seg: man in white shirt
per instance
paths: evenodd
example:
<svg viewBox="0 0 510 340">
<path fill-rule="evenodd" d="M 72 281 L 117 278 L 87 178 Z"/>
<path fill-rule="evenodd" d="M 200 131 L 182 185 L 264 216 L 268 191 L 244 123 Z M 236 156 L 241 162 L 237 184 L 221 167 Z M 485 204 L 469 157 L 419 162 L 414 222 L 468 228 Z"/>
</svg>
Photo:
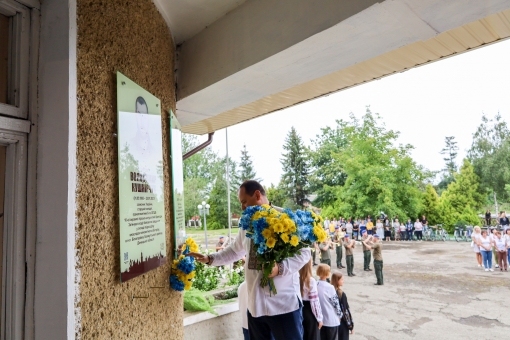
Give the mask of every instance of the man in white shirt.
<svg viewBox="0 0 510 340">
<path fill-rule="evenodd" d="M 245 340 L 250 340 L 248 328 L 247 311 L 248 294 L 246 282 L 245 280 L 238 288 L 238 297 L 239 309 L 241 314 L 242 324 L 242 328 L 244 339 Z"/>
<path fill-rule="evenodd" d="M 261 270 L 257 270 L 256 256 L 251 239 L 246 237 L 246 231 L 241 229 L 233 242 L 223 250 L 213 254 L 205 255 L 197 253 L 189 253 L 200 262 L 211 265 L 218 266 L 229 264 L 239 260 L 246 255 L 245 278 L 248 291 L 248 327 L 251 340 L 262 340 L 274 338 L 276 340 L 301 340 L 303 336 L 302 315 L 302 305 L 299 280 L 299 270 L 311 259 L 310 248 L 301 249 L 301 253 L 276 264 L 269 277 L 273 278 L 277 294 L 270 296 L 269 287 L 260 288 L 260 280 L 263 274 Z M 245 182 L 239 187 L 238 197 L 244 211 L 249 206 L 269 204 L 264 188 L 256 181 L 250 180 Z"/>
</svg>

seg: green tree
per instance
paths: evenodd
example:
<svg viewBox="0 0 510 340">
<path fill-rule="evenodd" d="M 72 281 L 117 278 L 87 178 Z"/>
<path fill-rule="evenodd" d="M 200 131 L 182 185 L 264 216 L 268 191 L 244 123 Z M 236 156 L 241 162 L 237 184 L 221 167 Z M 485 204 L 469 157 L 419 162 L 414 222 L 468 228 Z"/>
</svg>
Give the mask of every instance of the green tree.
<svg viewBox="0 0 510 340">
<path fill-rule="evenodd" d="M 227 183 L 225 174 L 226 158 L 223 158 L 220 162 L 224 169 L 223 173 L 217 175 L 207 201 L 210 206 L 210 213 L 207 220 L 208 222 L 208 228 L 213 229 L 228 228 L 228 206 Z M 230 208 L 231 214 L 235 213 L 240 215 L 241 211 L 240 206 L 237 196 L 237 185 L 230 185 Z M 229 171 L 232 182 L 237 181 L 236 172 L 236 163 L 230 160 L 229 165 Z"/>
<path fill-rule="evenodd" d="M 425 215 L 429 221 L 429 225 L 434 225 L 442 222 L 439 215 L 439 206 L 440 202 L 438 194 L 434 188 L 431 184 L 427 184 L 425 191 L 423 194 L 422 205 L 422 210 L 421 215 Z"/>
<path fill-rule="evenodd" d="M 347 216 L 364 216 L 382 211 L 391 216 L 398 214 L 401 218 L 405 216 L 417 216 L 421 210 L 421 203 L 422 195 L 420 190 L 424 187 L 423 181 L 430 176 L 424 169 L 413 161 L 410 154 L 413 147 L 409 145 L 394 146 L 399 134 L 392 130 L 387 130 L 381 122 L 380 116 L 371 112 L 368 107 L 360 123 L 351 113 L 349 122 L 341 122 L 341 134 L 345 136 L 347 145 L 338 156 L 340 162 L 347 177 L 344 185 L 337 188 L 336 199 L 332 209 L 327 209 L 327 211 L 336 215 Z"/>
<path fill-rule="evenodd" d="M 284 190 L 286 197 L 292 200 L 296 206 L 303 206 L 303 203 L 309 193 L 308 182 L 309 166 L 304 144 L 301 138 L 297 133 L 294 127 L 292 127 L 287 136 L 283 147 L 284 151 L 282 155 L 281 163 L 283 168 L 283 173 L 281 181 L 281 188 Z"/>
<path fill-rule="evenodd" d="M 255 180 L 260 182 L 262 180 L 256 177 L 256 172 L 253 166 L 253 163 L 250 156 L 247 150 L 245 143 L 241 152 L 241 160 L 239 164 L 239 171 L 237 185 L 240 186 L 244 181 L 249 180 Z"/>
<path fill-rule="evenodd" d="M 443 173 L 442 178 L 438 186 L 440 190 L 446 189 L 449 184 L 454 181 L 454 174 L 457 170 L 457 166 L 455 160 L 457 156 L 458 146 L 454 136 L 446 136 L 445 139 L 445 147 L 439 152 L 446 156 L 443 158 L 445 162 L 445 168 L 443 169 Z"/>
<path fill-rule="evenodd" d="M 450 202 L 457 216 L 460 216 L 466 207 L 473 209 L 477 209 L 482 206 L 484 199 L 483 195 L 480 194 L 479 185 L 479 177 L 475 174 L 474 169 L 468 159 L 464 159 L 460 172 L 454 174 L 455 181 L 449 184 L 447 190 L 443 192 L 442 197 L 447 198 Z"/>
<path fill-rule="evenodd" d="M 185 215 L 186 221 L 190 221 L 191 217 L 199 215 L 197 207 L 206 197 L 208 195 L 207 190 L 207 183 L 204 178 L 196 177 L 189 177 L 184 180 L 184 199 Z"/>
<path fill-rule="evenodd" d="M 510 192 L 505 191 L 505 185 L 510 183 L 510 173 L 508 164 L 510 164 L 510 131 L 507 124 L 499 113 L 492 119 L 488 119 L 484 114 L 482 117 L 482 122 L 473 136 L 472 146 L 468 152 L 468 157 L 474 166 L 475 172 L 480 178 L 480 186 L 482 191 L 491 195 L 498 212 L 498 197 L 503 200 L 510 198 Z"/>
<path fill-rule="evenodd" d="M 440 200 L 439 209 L 439 215 L 441 220 L 440 222 L 447 231 L 452 232 L 455 224 L 458 220 L 457 215 L 449 199 L 445 197 L 441 196 Z"/>
<path fill-rule="evenodd" d="M 278 186 L 277 188 L 273 183 L 269 188 L 266 188 L 266 195 L 269 201 L 272 204 L 278 207 L 283 207 L 287 198 L 286 197 L 284 190 L 282 188 Z"/>
<path fill-rule="evenodd" d="M 222 167 L 220 158 L 211 148 L 207 147 L 183 161 L 183 177 L 185 181 L 188 178 L 204 178 L 208 186 L 208 191 L 210 191 L 216 177 L 219 173 L 224 172 L 224 167 Z M 183 134 L 182 143 L 182 148 L 183 154 L 191 150 L 200 144 L 197 137 L 192 135 Z"/>
<path fill-rule="evenodd" d="M 342 131 L 346 123 L 337 119 L 335 128 L 327 127 L 321 129 L 321 133 L 316 136 L 315 140 L 312 140 L 312 147 L 309 151 L 309 156 L 311 168 L 311 173 L 309 177 L 310 187 L 310 191 L 318 195 L 314 201 L 314 204 L 318 206 L 327 206 L 332 204 L 335 200 L 335 188 L 339 186 L 343 186 L 347 177 L 343 170 L 342 164 L 339 159 L 339 155 L 347 144 L 346 138 Z"/>
</svg>

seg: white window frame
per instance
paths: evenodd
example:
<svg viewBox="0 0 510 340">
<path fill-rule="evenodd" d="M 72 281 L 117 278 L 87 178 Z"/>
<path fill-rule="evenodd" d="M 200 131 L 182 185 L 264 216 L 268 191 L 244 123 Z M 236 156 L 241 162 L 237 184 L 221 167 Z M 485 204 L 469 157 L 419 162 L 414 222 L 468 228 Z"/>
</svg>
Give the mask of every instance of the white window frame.
<svg viewBox="0 0 510 340">
<path fill-rule="evenodd" d="M 2 303 L 0 307 L 1 327 L 0 339 L 23 339 L 25 324 L 25 314 L 26 270 L 25 265 L 26 261 L 25 242 L 26 225 L 27 189 L 28 134 L 30 130 L 30 121 L 0 117 L 0 143 L 6 147 L 5 197 L 9 197 L 4 204 L 4 250 L 1 295 L 2 293 Z"/>
<path fill-rule="evenodd" d="M 15 117 L 24 119 L 28 119 L 29 78 L 30 28 L 30 22 L 31 16 L 28 8 L 12 0 L 0 0 L 0 13 L 7 16 L 12 17 L 10 28 L 11 29 L 9 41 L 9 64 L 8 87 L 8 97 L 10 104 L 0 103 L 0 115 Z"/>
</svg>

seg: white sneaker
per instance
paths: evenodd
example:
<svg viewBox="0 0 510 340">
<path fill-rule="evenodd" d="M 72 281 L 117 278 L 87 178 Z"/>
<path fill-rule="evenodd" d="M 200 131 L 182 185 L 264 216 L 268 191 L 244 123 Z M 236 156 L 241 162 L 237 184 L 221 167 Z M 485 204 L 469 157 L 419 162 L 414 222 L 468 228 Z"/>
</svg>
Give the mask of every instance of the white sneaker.
<svg viewBox="0 0 510 340">
<path fill-rule="evenodd" d="M 483 266 L 479 264 L 478 267 L 482 267 Z"/>
<path fill-rule="evenodd" d="M 495 268 L 499 268 L 499 265 L 495 265 Z"/>
<path fill-rule="evenodd" d="M 488 272 L 490 270 L 486 268 L 485 267 L 485 271 Z"/>
<path fill-rule="evenodd" d="M 490 268 L 492 269 L 489 269 L 489 271 L 494 272 L 494 269 Z"/>
</svg>

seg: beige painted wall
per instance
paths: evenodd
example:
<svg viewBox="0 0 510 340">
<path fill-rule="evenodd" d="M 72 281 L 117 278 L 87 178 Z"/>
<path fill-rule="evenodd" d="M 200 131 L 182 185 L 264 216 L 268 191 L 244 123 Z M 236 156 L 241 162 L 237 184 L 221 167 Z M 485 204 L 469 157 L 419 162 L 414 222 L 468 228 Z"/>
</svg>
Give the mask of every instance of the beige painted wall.
<svg viewBox="0 0 510 340">
<path fill-rule="evenodd" d="M 77 315 L 81 315 L 81 324 L 78 331 L 82 339 L 179 339 L 183 338 L 182 313 L 182 297 L 180 293 L 171 291 L 168 284 L 173 236 L 171 229 L 171 202 L 169 158 L 169 123 L 168 110 L 175 110 L 174 57 L 174 46 L 167 26 L 151 0 L 77 0 L 78 50 L 77 62 L 78 82 L 77 201 L 77 230 L 78 270 L 81 275 L 77 297 Z M 118 70 L 162 100 L 162 118 L 164 154 L 164 177 L 167 188 L 165 194 L 168 204 L 166 210 L 168 263 L 164 266 L 121 284 L 119 280 L 119 240 L 117 167 L 116 110 L 116 98 L 115 73 Z M 150 292 L 149 298 L 132 300 L 132 296 L 148 296 Z M 158 286 L 166 287 L 161 289 L 150 289 Z"/>
</svg>

